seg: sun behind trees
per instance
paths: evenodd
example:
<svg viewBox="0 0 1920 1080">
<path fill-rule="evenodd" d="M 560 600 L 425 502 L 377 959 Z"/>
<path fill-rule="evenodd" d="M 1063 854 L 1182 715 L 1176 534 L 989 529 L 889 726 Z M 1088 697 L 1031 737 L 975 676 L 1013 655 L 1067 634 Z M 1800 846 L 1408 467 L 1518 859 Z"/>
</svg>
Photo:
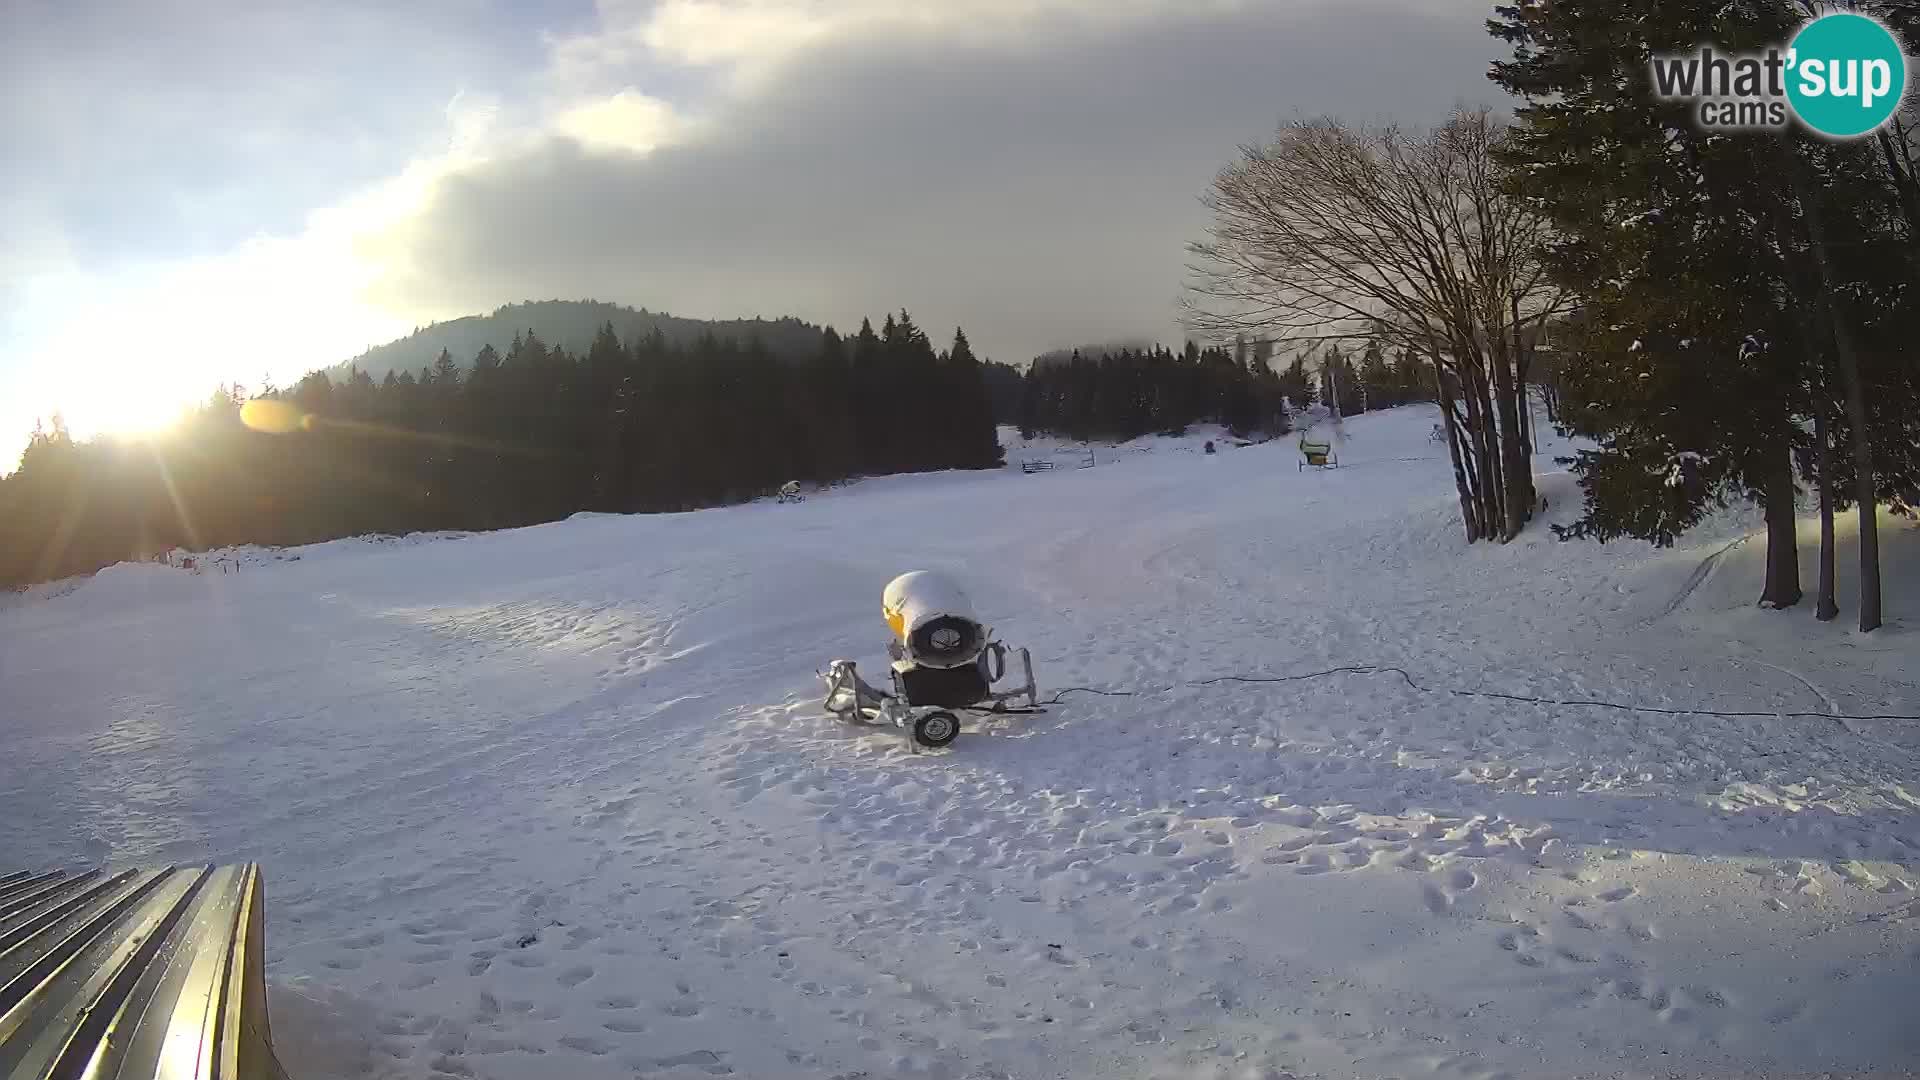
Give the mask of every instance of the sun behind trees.
<svg viewBox="0 0 1920 1080">
<path fill-rule="evenodd" d="M 825 484 L 858 475 L 998 466 L 1001 462 L 983 370 L 963 332 L 941 352 L 904 312 L 847 340 L 826 329 L 812 357 L 784 362 L 760 346 L 706 338 L 681 348 L 659 335 L 622 343 L 607 325 L 583 358 L 549 348 L 531 334 L 516 338 L 504 356 L 488 345 L 464 369 L 447 353 L 425 370 L 373 381 L 357 370 L 341 385 L 316 372 L 286 391 L 268 389 L 251 402 L 223 390 L 167 435 L 148 442 L 74 441 L 60 424 L 36 433 L 14 474 L 0 479 L 0 583 L 17 584 L 62 577 L 181 546 L 202 549 L 240 544 L 299 544 L 358 534 L 507 528 L 557 520 L 579 511 L 625 512 L 682 510 L 752 499 L 794 479 Z"/>
</svg>

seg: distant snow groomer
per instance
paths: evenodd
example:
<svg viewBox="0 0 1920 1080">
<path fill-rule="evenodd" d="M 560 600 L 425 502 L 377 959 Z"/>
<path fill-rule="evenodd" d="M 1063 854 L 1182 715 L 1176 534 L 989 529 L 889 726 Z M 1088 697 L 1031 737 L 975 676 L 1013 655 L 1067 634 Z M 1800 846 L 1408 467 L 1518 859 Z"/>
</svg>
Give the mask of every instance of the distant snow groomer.
<svg viewBox="0 0 1920 1080">
<path fill-rule="evenodd" d="M 960 733 L 959 709 L 988 708 L 1002 712 L 1007 703 L 1023 697 L 1029 709 L 1038 703 L 1029 650 L 1017 650 L 1026 682 L 1014 690 L 996 693 L 991 687 L 1006 675 L 1007 650 L 978 620 L 965 593 L 952 581 L 933 572 L 917 571 L 895 578 L 883 592 L 883 616 L 893 634 L 888 646 L 893 692 L 883 692 L 861 681 L 852 660 L 835 660 L 823 677 L 828 687 L 825 709 L 847 723 L 890 725 L 911 733 L 913 744 L 935 748 L 949 745 Z"/>
</svg>

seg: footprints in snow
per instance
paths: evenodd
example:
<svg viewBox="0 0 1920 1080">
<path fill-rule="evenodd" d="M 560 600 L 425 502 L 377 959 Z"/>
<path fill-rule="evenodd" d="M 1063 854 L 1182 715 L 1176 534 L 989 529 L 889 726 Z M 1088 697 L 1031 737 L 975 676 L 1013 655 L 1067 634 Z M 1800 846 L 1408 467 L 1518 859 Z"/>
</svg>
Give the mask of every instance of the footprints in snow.
<svg viewBox="0 0 1920 1080">
<path fill-rule="evenodd" d="M 1568 1004 L 1579 1008 L 1606 1001 L 1643 1006 L 1664 1024 L 1701 1024 L 1735 1006 L 1732 994 L 1708 985 L 1667 985 L 1649 970 L 1649 957 L 1636 953 L 1636 947 L 1660 939 L 1659 927 L 1651 922 L 1637 922 L 1618 913 L 1613 907 L 1638 896 L 1638 888 L 1625 885 L 1590 895 L 1564 899 L 1558 923 L 1566 929 L 1563 933 L 1516 918 L 1494 941 L 1518 965 L 1552 976 L 1550 985 L 1569 988 Z M 1769 1014 L 1768 1023 L 1781 1024 L 1797 1019 L 1805 1012 L 1802 1005 Z"/>
<path fill-rule="evenodd" d="M 1281 822 L 1307 831 L 1280 841 L 1261 861 L 1267 865 L 1290 867 L 1297 873 L 1309 875 L 1387 865 L 1428 874 L 1441 872 L 1461 859 L 1504 858 L 1534 866 L 1555 839 L 1550 829 L 1532 829 L 1498 818 L 1477 817 L 1459 820 L 1434 820 L 1408 828 L 1390 819 L 1366 818 L 1339 810 L 1324 818 L 1312 810 L 1306 818 L 1294 817 Z M 1449 881 L 1423 889 L 1434 911 L 1447 910 L 1452 899 L 1472 888 L 1471 883 Z"/>
<path fill-rule="evenodd" d="M 727 1052 L 707 1049 L 698 1049 L 681 1054 L 666 1056 L 652 1056 L 642 1053 L 630 1053 L 621 1058 L 621 1064 L 644 1074 L 659 1069 L 668 1070 L 692 1068 L 710 1075 L 731 1075 L 736 1071 L 726 1063 Z M 593 1036 L 570 1035 L 561 1037 L 558 1041 L 560 1045 L 580 1053 L 598 1057 L 613 1053 L 617 1046 L 607 1041 Z"/>
<path fill-rule="evenodd" d="M 595 1056 L 602 1056 L 611 1052 L 613 1048 L 612 1044 L 591 1036 L 569 1035 L 560 1037 L 557 1041 L 564 1047 Z"/>
<path fill-rule="evenodd" d="M 490 900 L 440 914 L 429 923 L 404 924 L 340 938 L 335 958 L 342 971 L 365 967 L 361 959 L 376 956 L 397 968 L 388 988 L 409 995 L 442 981 L 460 985 L 471 1006 L 458 1016 L 420 1015 L 403 1009 L 379 1018 L 376 1049 L 385 1056 L 437 1076 L 476 1077 L 492 1073 L 479 1059 L 500 1054 L 537 1055 L 566 1054 L 609 1061 L 643 1075 L 730 1075 L 736 1071 L 724 1050 L 699 1047 L 704 1026 L 687 1022 L 705 1020 L 712 1011 L 687 981 L 671 981 L 654 996 L 603 989 L 577 1001 L 590 1009 L 572 1029 L 549 1027 L 569 1015 L 570 994 L 586 994 L 601 986 L 601 964 L 564 962 L 566 953 L 603 937 L 606 930 L 549 918 L 550 899 L 535 894 L 516 904 Z M 470 917 L 517 911 L 517 916 L 479 929 L 467 925 Z M 623 955 L 628 947 L 614 944 L 600 950 L 609 955 Z M 460 951 L 453 942 L 472 941 L 477 947 Z"/>
<path fill-rule="evenodd" d="M 1429 883 L 1422 888 L 1426 905 L 1431 912 L 1437 915 L 1450 912 L 1459 898 L 1477 885 L 1480 879 L 1473 871 L 1463 868 L 1447 871 L 1441 884 Z"/>
<path fill-rule="evenodd" d="M 1576 1004 L 1585 1004 L 1609 999 L 1624 1003 L 1644 1005 L 1660 1022 L 1672 1024 L 1696 1024 L 1705 1022 L 1734 1003 L 1725 992 L 1711 986 L 1664 987 L 1649 979 L 1629 974 L 1619 974 L 1600 977 L 1574 991 Z M 1770 1022 L 1785 1023 L 1797 1018 L 1803 1010 L 1792 1008 L 1776 1012 L 1779 1019 Z"/>
<path fill-rule="evenodd" d="M 1076 893 L 1120 893 L 1143 900 L 1142 909 L 1180 913 L 1225 909 L 1228 898 L 1212 886 L 1268 869 L 1312 876 L 1371 867 L 1414 870 L 1424 906 L 1437 915 L 1480 915 L 1503 876 L 1492 859 L 1536 866 L 1554 837 L 1496 817 L 1407 822 L 1336 807 L 1302 807 L 1202 792 L 1192 806 L 1126 816 L 1081 795 L 1022 787 L 1017 777 L 946 775 L 935 785 L 868 762 L 848 768 L 797 761 L 790 748 L 757 761 L 749 744 L 728 763 L 757 782 L 728 791 L 727 799 L 791 794 L 795 812 L 822 825 L 822 854 L 786 852 L 759 898 L 714 884 L 759 861 L 765 839 L 687 820 L 688 828 L 638 829 L 630 800 L 612 800 L 587 825 L 619 836 L 612 872 L 688 882 L 700 890 L 665 930 L 678 951 L 706 949 L 745 970 L 762 957 L 779 993 L 865 1007 L 830 1010 L 839 1019 L 920 1004 L 936 1012 L 960 1012 L 965 1030 L 990 1034 L 1010 1028 L 1003 1013 L 968 1015 L 968 1002 L 905 990 L 867 1002 L 832 1001 L 857 988 L 802 978 L 819 970 L 783 954 L 804 939 L 782 936 L 776 952 L 758 918 L 813 858 L 827 865 L 826 837 L 836 846 L 821 902 L 851 911 L 848 933 L 913 936 L 917 930 L 951 929 L 957 948 L 988 961 L 1012 948 L 1014 985 L 1051 965 L 1099 969 L 1106 959 L 1059 949 L 1027 951 L 981 932 L 990 912 L 955 887 L 969 881 L 1012 884 L 1035 904 L 1054 906 Z M 693 1033 L 740 1012 L 699 1003 L 686 986 L 621 994 L 616 969 L 564 966 L 563 950 L 599 935 L 579 926 L 560 932 L 523 920 L 511 929 L 541 926 L 541 938 L 521 949 L 504 926 L 487 947 L 464 953 L 444 927 L 428 927 L 391 947 L 429 971 L 458 955 L 474 976 L 493 975 L 496 987 L 554 982 L 599 1007 L 559 1039 L 544 1033 L 541 1046 L 480 1033 L 466 1043 L 466 1054 L 496 1050 L 575 1054 L 642 1071 L 677 1069 L 722 1075 L 735 1069 L 717 1049 L 663 1057 L 662 1037 Z M 1677 1023 L 1729 1007 L 1725 995 L 1659 983 L 1628 952 L 1656 933 L 1609 912 L 1638 894 L 1631 886 L 1594 892 L 1545 925 L 1501 934 L 1498 956 L 1580 988 L 1587 997 L 1639 1003 L 1664 1020 Z M 1115 1036 L 1146 1044 L 1168 1028 L 1118 1000 L 1102 1008 L 1115 1018 Z M 929 1075 L 941 1056 L 913 1049 L 889 1075 Z M 1074 1024 L 1085 1007 L 1063 997 L 1032 1021 Z M 859 1045 L 882 1056 L 900 1048 L 878 1028 Z M 528 1014 L 504 1000 L 494 1008 L 493 1023 Z M 604 928 L 622 942 L 635 941 L 634 926 L 616 921 Z M 1136 935 L 1134 949 L 1183 948 Z M 989 970 L 981 979 L 1004 990 L 1008 976 Z M 1454 925 L 1477 935 L 1476 921 L 1456 917 Z M 386 944 L 376 932 L 355 949 Z"/>
<path fill-rule="evenodd" d="M 1831 863 L 1792 859 L 1775 863 L 1748 867 L 1747 872 L 1761 878 L 1768 895 L 1761 900 L 1772 911 L 1785 911 L 1800 897 L 1820 897 L 1826 894 L 1831 884 L 1841 882 L 1860 890 L 1893 896 L 1908 895 L 1920 890 L 1907 866 L 1885 862 L 1867 862 L 1859 860 L 1838 860 Z"/>
</svg>

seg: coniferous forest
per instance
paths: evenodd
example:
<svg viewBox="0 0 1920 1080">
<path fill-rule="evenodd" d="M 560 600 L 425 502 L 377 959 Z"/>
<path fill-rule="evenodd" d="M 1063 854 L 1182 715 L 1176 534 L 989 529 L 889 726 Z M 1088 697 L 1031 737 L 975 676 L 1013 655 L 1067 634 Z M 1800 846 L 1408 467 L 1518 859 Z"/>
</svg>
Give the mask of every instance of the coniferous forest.
<svg viewBox="0 0 1920 1080">
<path fill-rule="evenodd" d="M 1243 436 L 1257 431 L 1281 433 L 1287 429 L 1286 403 L 1278 376 L 1267 363 L 1247 361 L 1221 349 L 1203 349 L 1190 343 L 1181 354 L 1164 349 L 1114 351 L 1094 360 L 1076 351 L 1065 361 L 1035 361 L 1025 378 L 1017 419 L 1024 435 L 1046 432 L 1076 439 L 1124 440 L 1155 432 L 1180 430 L 1193 423 L 1216 422 Z"/>
<path fill-rule="evenodd" d="M 1025 369 L 977 360 L 963 330 L 940 352 L 904 311 L 847 339 L 826 328 L 810 356 L 781 358 L 761 346 L 706 337 L 678 346 L 658 331 L 626 343 L 607 324 L 582 357 L 548 346 L 529 330 L 502 352 L 488 345 L 463 364 L 446 351 L 424 369 L 374 379 L 354 368 L 341 380 L 316 371 L 289 388 L 223 388 L 162 436 L 138 440 L 76 440 L 57 418 L 34 433 L 15 472 L 0 479 L 0 585 L 51 580 L 179 548 L 205 550 L 242 544 L 295 545 L 354 535 L 509 528 L 562 519 L 576 512 L 669 512 L 734 503 L 769 494 L 790 480 L 824 485 L 859 476 L 1000 465 L 996 424 L 1076 439 L 1119 441 L 1214 422 L 1243 437 L 1285 433 L 1293 413 L 1338 396 L 1343 415 L 1431 399 L 1431 374 L 1409 353 L 1392 360 L 1372 345 L 1358 364 L 1335 349 L 1280 366 L 1246 348 L 1129 349 L 1041 358 Z"/>
<path fill-rule="evenodd" d="M 1369 344 L 1358 367 L 1335 348 L 1311 359 L 1298 355 L 1284 368 L 1245 347 L 1204 349 L 1190 342 L 1183 351 L 1119 349 L 1094 358 L 1076 351 L 1064 360 L 1037 359 L 1023 379 L 1013 420 L 1027 437 L 1044 432 L 1075 439 L 1124 440 L 1151 433 L 1178 431 L 1197 423 L 1218 423 L 1237 436 L 1282 434 L 1290 429 L 1290 413 L 1336 399 L 1344 415 L 1431 399 L 1432 376 L 1410 352 L 1390 361 L 1379 345 Z"/>
<path fill-rule="evenodd" d="M 684 510 L 757 498 L 792 480 L 823 485 L 858 475 L 997 466 L 1001 461 L 986 377 L 963 332 L 940 351 L 904 312 L 847 339 L 825 329 L 812 356 L 781 360 L 759 344 L 704 339 L 678 347 L 659 334 L 623 343 L 607 325 L 582 357 L 548 347 L 531 333 L 517 337 L 503 354 L 489 345 L 461 363 L 446 352 L 424 370 L 375 380 L 356 370 L 340 383 L 317 371 L 290 389 L 222 390 L 165 434 L 148 440 L 74 440 L 58 421 L 36 431 L 15 472 L 0 479 L 0 585 L 49 580 L 181 547 L 198 550 L 242 544 L 290 545 L 360 534 L 507 528 L 557 520 L 581 511 L 650 512 Z"/>
</svg>

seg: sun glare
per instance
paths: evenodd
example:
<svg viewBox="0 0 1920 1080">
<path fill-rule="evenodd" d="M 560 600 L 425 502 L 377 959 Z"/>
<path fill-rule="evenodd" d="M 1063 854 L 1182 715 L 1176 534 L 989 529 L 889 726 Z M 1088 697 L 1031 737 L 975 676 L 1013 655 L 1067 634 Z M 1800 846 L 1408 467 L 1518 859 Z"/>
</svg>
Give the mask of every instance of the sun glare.
<svg viewBox="0 0 1920 1080">
<path fill-rule="evenodd" d="M 80 436 L 102 435 L 128 437 L 143 437 L 161 433 L 176 423 L 184 412 L 181 403 L 166 395 L 140 393 L 137 389 L 110 387 L 88 395 L 76 403 L 65 417 L 71 428 Z"/>
<path fill-rule="evenodd" d="M 284 401 L 268 399 L 256 399 L 245 402 L 242 406 L 240 415 L 243 423 L 253 430 L 269 434 L 287 434 L 312 426 L 310 421 L 298 408 Z"/>
</svg>

